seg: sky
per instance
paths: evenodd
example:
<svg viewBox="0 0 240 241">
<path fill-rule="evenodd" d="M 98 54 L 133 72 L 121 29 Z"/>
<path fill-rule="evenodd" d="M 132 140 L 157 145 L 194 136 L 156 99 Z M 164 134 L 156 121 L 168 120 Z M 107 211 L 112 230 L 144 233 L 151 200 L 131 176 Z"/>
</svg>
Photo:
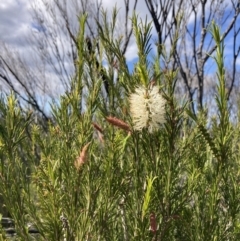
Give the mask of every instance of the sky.
<svg viewBox="0 0 240 241">
<path fill-rule="evenodd" d="M 21 52 L 27 52 L 28 47 L 30 50 L 32 46 L 28 46 L 28 42 L 26 40 L 28 36 L 32 34 L 32 30 L 37 27 L 32 19 L 31 12 L 31 6 L 29 2 L 32 2 L 28 0 L 9 0 L 5 1 L 0 1 L 0 41 L 8 44 L 11 48 L 16 49 Z M 117 5 L 120 10 L 119 15 L 123 16 L 121 10 L 124 6 L 124 1 L 110 0 L 103 0 L 103 6 L 111 12 L 112 8 L 118 3 Z M 137 11 L 140 17 L 145 17 L 148 13 L 145 5 L 144 0 L 138 0 L 138 4 Z M 135 50 L 137 46 L 130 46 L 128 54 L 130 56 Z M 38 4 L 42 4 L 40 0 Z"/>
<path fill-rule="evenodd" d="M 8 0 L 6 1 L 0 1 L 0 40 L 8 44 L 13 47 L 22 48 L 26 48 L 27 43 L 25 39 L 28 35 L 30 32 L 31 14 L 30 16 L 29 8 L 28 3 L 27 5 L 28 0 Z"/>
<path fill-rule="evenodd" d="M 35 26 L 31 15 L 31 1 L 27 0 L 8 0 L 6 1 L 0 1 L 0 40 L 6 43 L 13 48 L 19 49 L 18 51 L 26 53 L 28 48 L 31 48 L 26 40 L 26 39 L 31 33 Z M 120 19 L 124 16 L 123 12 L 124 8 L 124 1 L 122 0 L 119 1 L 115 0 L 102 0 L 103 6 L 105 8 L 110 12 L 115 5 L 120 9 L 119 14 Z M 144 0 L 138 0 L 137 10 L 136 11 L 142 19 L 149 15 L 146 5 Z M 130 60 L 135 58 L 136 48 L 134 41 L 133 40 L 128 49 L 127 55 L 127 59 Z M 37 2 L 41 5 L 41 0 Z M 133 0 L 129 2 L 133 4 Z M 240 59 L 239 62 L 240 65 Z"/>
<path fill-rule="evenodd" d="M 37 27 L 32 19 L 31 12 L 31 1 L 27 0 L 8 0 L 6 1 L 0 1 L 0 41 L 8 44 L 11 48 L 16 49 L 21 53 L 25 53 L 26 54 L 31 47 L 26 40 L 28 36 L 32 34 L 32 30 Z M 119 18 L 124 17 L 123 11 L 124 9 L 124 1 L 122 0 L 119 1 L 115 0 L 102 0 L 103 6 L 111 12 L 112 8 L 117 4 L 117 7 L 120 9 L 119 14 Z M 144 0 L 138 0 L 137 10 L 136 11 L 142 19 L 149 15 L 146 5 Z M 132 41 L 128 49 L 126 56 L 129 61 L 130 61 L 136 57 L 136 45 L 134 41 Z M 37 0 L 39 5 L 41 5 L 41 0 Z M 133 0 L 129 2 L 133 4 Z M 238 59 L 239 63 L 240 65 L 240 59 Z M 154 30 L 152 34 L 155 34 Z"/>
<path fill-rule="evenodd" d="M 32 41 L 32 36 L 38 39 L 37 35 L 47 29 L 48 27 L 44 29 L 40 29 L 33 17 L 33 2 L 41 8 L 43 0 L 35 0 L 31 1 L 27 0 L 9 0 L 5 1 L 0 1 L 0 52 L 5 58 L 9 59 L 8 54 L 10 52 L 14 55 L 15 53 L 24 58 L 25 63 L 30 66 L 32 71 L 37 79 L 41 80 L 46 79 L 46 86 L 49 86 L 48 89 L 59 89 L 58 93 L 64 91 L 59 86 L 59 77 L 50 66 L 44 66 L 44 76 L 41 76 L 41 71 L 39 71 L 39 63 L 41 60 L 36 56 L 34 52 L 36 48 L 39 48 L 39 43 Z M 119 24 L 121 24 L 121 18 L 124 17 L 123 11 L 124 1 L 110 0 L 103 0 L 102 3 L 104 8 L 111 12 L 113 7 L 117 5 L 118 10 L 119 8 Z M 137 55 L 137 49 L 135 41 L 132 38 L 126 53 L 126 57 L 131 68 L 136 61 Z M 145 5 L 144 0 L 138 0 L 137 11 L 140 17 L 145 18 L 148 13 Z M 68 72 L 72 73 L 74 66 L 68 64 L 66 59 L 65 65 Z M 69 51 L 69 46 L 64 44 L 60 49 L 64 49 L 65 52 Z M 12 65 L 17 66 L 16 59 L 12 61 Z M 60 68 L 55 58 L 56 65 L 60 73 Z M 65 75 L 65 77 L 69 79 L 69 76 Z M 63 40 L 65 36 L 61 36 Z M 58 39 L 58 44 L 61 44 Z M 51 0 L 47 0 L 49 3 Z M 2 86 L 0 83 L 0 89 Z M 7 48 L 7 53 L 5 50 Z M 132 8 L 131 4 L 130 8 Z M 73 15 L 72 19 L 74 19 Z"/>
<path fill-rule="evenodd" d="M 44 31 L 47 29 L 39 29 L 32 17 L 31 12 L 31 5 L 34 1 L 41 5 L 41 0 L 36 0 L 32 1 L 26 0 L 2 0 L 0 3 L 0 43 L 5 43 L 8 48 L 12 51 L 17 51 L 20 56 L 24 56 L 27 64 L 34 69 L 34 55 L 32 41 L 30 45 L 28 40 L 29 36 L 31 36 L 33 32 Z M 102 0 L 103 6 L 105 8 L 110 12 L 115 5 L 120 9 L 119 14 L 119 24 L 121 24 L 121 21 L 124 16 L 124 0 Z M 137 48 L 135 40 L 132 38 L 129 46 L 126 53 L 126 58 L 130 67 L 137 61 Z M 232 37 L 232 34 L 226 39 L 225 50 L 225 55 L 226 53 L 225 62 L 227 65 L 231 65 L 232 51 L 232 44 L 229 44 Z M 138 13 L 139 17 L 145 19 L 145 17 L 149 15 L 147 8 L 145 4 L 145 0 L 138 0 L 138 3 L 136 11 Z M 57 79 L 58 77 L 55 72 L 51 72 L 50 69 L 47 73 L 46 79 Z M 240 58 L 237 58 L 237 64 L 238 70 L 240 70 Z M 153 27 L 153 39 L 156 39 L 156 33 Z M 190 16 L 190 22 L 193 21 L 192 16 Z M 129 1 L 133 4 L 133 0 Z M 1 52 L 1 45 L 0 50 Z"/>
</svg>

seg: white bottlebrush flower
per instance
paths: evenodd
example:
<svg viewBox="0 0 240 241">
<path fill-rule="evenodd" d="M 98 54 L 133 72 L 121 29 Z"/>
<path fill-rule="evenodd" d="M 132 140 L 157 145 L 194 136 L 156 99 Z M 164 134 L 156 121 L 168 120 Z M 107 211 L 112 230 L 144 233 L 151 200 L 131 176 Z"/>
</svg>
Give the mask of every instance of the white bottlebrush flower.
<svg viewBox="0 0 240 241">
<path fill-rule="evenodd" d="M 165 122 L 165 117 L 164 119 L 165 111 L 165 101 L 159 92 L 159 88 L 157 86 L 153 86 L 149 88 L 146 88 L 142 86 L 136 88 L 135 93 L 132 93 L 129 98 L 130 106 L 130 111 L 135 131 L 136 130 L 142 130 L 143 128 L 147 128 L 150 133 L 158 129 L 160 125 L 161 124 Z"/>
</svg>

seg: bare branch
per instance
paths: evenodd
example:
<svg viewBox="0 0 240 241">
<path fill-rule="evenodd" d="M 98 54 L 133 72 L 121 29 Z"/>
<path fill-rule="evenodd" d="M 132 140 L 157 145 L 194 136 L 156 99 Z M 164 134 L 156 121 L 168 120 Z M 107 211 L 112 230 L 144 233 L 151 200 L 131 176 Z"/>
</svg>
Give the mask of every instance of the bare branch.
<svg viewBox="0 0 240 241">
<path fill-rule="evenodd" d="M 210 55 L 216 50 L 216 44 L 213 45 L 213 40 L 207 29 L 213 20 L 217 21 L 225 30 L 221 39 L 223 41 L 227 37 L 230 32 L 233 32 L 233 28 L 239 16 L 239 0 L 229 2 L 220 0 L 212 0 L 208 1 L 204 0 L 188 0 L 190 1 L 181 0 L 173 2 L 174 1 L 150 0 L 144 0 L 148 9 L 154 24 L 157 33 L 159 46 L 163 44 L 168 45 L 169 39 L 172 45 L 176 30 L 180 31 L 181 38 L 179 39 L 177 48 L 173 50 L 173 55 L 172 64 L 178 66 L 180 75 L 188 93 L 189 101 L 196 99 L 198 104 L 198 108 L 202 109 L 204 100 L 204 89 L 210 85 L 204 87 L 206 72 L 206 64 Z M 179 14 L 184 14 L 182 23 L 177 26 L 176 21 Z M 235 41 L 235 54 L 239 54 L 238 50 L 239 44 Z M 233 87 L 234 80 L 233 80 L 228 93 L 230 94 Z M 197 96 L 194 95 L 197 85 Z M 158 52 L 161 54 L 161 50 L 159 47 Z M 236 65 L 236 58 L 234 61 L 234 65 Z M 234 68 L 232 73 L 235 73 Z"/>
<path fill-rule="evenodd" d="M 129 11 L 129 0 L 124 0 L 125 2 L 125 42 L 123 46 L 122 54 L 124 55 L 126 52 L 131 36 L 132 36 L 133 29 L 132 26 L 129 32 L 128 28 L 130 27 L 128 27 Z M 133 11 L 135 11 L 137 6 L 137 0 L 135 0 L 133 8 Z"/>
</svg>

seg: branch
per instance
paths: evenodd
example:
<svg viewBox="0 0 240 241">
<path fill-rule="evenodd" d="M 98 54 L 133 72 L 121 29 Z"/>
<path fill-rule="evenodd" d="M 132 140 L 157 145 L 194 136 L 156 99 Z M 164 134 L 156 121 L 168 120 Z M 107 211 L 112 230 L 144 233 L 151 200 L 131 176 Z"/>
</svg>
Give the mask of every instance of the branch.
<svg viewBox="0 0 240 241">
<path fill-rule="evenodd" d="M 125 41 L 122 52 L 123 56 L 125 54 L 129 43 L 130 39 L 132 35 L 133 30 L 132 26 L 130 31 L 128 34 L 128 22 L 129 16 L 128 18 L 129 6 L 129 0 L 125 0 L 125 9 L 126 13 L 125 20 Z M 135 0 L 134 4 L 133 11 L 135 11 L 137 4 L 137 0 Z"/>
<path fill-rule="evenodd" d="M 240 10 L 240 9 L 239 2 L 236 8 L 236 11 L 234 16 L 226 31 L 223 34 L 220 40 L 221 40 L 221 43 L 229 33 L 233 27 L 236 21 L 238 16 L 239 16 Z M 211 49 L 205 56 L 203 59 L 203 63 L 205 63 L 216 49 L 217 48 L 216 43 Z"/>
<path fill-rule="evenodd" d="M 234 34 L 233 51 L 233 68 L 231 84 L 227 94 L 227 99 L 229 100 L 231 93 L 233 89 L 234 84 L 236 76 L 236 64 L 237 58 L 240 52 L 240 46 L 238 46 L 237 52 L 236 49 L 236 43 L 237 37 L 240 31 L 240 26 L 236 32 L 236 25 L 234 25 Z"/>
<path fill-rule="evenodd" d="M 157 13 L 154 9 L 154 7 L 152 1 L 153 0 L 145 0 L 145 2 L 152 18 L 154 23 L 154 25 L 156 29 L 158 37 L 158 53 L 160 56 L 161 51 L 160 51 L 162 43 L 161 30 L 161 26 L 158 20 Z"/>
<path fill-rule="evenodd" d="M 36 100 L 33 96 L 29 91 L 26 85 L 19 79 L 17 75 L 13 70 L 6 62 L 2 57 L 0 57 L 2 61 L 7 68 L 10 73 L 12 74 L 17 81 L 23 88 L 26 91 L 27 95 L 30 99 L 27 99 L 22 96 L 14 87 L 14 86 L 10 80 L 4 75 L 0 74 L 0 76 L 10 87 L 14 92 L 15 93 L 22 99 L 29 104 L 40 113 L 41 113 L 45 120 L 48 121 L 49 119 L 43 110 L 41 109 Z"/>
</svg>

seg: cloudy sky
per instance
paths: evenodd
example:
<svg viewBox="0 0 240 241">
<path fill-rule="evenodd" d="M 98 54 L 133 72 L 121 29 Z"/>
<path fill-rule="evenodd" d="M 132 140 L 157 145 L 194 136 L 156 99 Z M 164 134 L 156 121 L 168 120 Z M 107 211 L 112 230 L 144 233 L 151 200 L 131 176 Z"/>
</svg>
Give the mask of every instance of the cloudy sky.
<svg viewBox="0 0 240 241">
<path fill-rule="evenodd" d="M 17 50 L 21 52 L 21 48 L 25 53 L 27 50 L 27 48 L 31 48 L 26 40 L 28 36 L 32 34 L 32 30 L 36 27 L 34 24 L 31 14 L 31 1 L 27 0 L 8 0 L 4 1 L 0 1 L 0 41 L 6 43 L 13 48 L 19 49 Z M 120 12 L 124 7 L 124 1 L 110 0 L 103 0 L 103 6 L 110 11 L 117 4 L 120 11 L 119 15 L 124 15 Z M 137 12 L 139 13 L 140 17 L 144 17 L 148 14 L 147 9 L 145 5 L 144 0 L 139 0 L 138 3 Z M 130 51 L 136 47 L 130 46 Z M 37 3 L 41 6 L 41 0 Z"/>
<path fill-rule="evenodd" d="M 1 54 L 5 59 L 9 59 L 9 51 L 13 56 L 17 53 L 21 58 L 24 57 L 24 61 L 31 70 L 34 75 L 34 79 L 37 79 L 36 83 L 45 81 L 43 92 L 52 92 L 52 89 L 56 89 L 56 85 L 59 91 L 59 86 L 63 86 L 61 81 L 69 82 L 70 75 L 68 73 L 74 73 L 74 66 L 71 60 L 70 60 L 68 65 L 68 59 L 66 58 L 64 63 L 67 70 L 65 74 L 59 74 L 62 66 L 58 65 L 58 59 L 52 61 L 56 63 L 59 73 L 56 73 L 56 69 L 51 66 L 40 66 L 41 62 L 38 55 L 35 54 L 36 48 L 39 48 L 39 42 L 43 29 L 40 29 L 37 23 L 33 18 L 33 8 L 36 7 L 41 9 L 44 1 L 50 4 L 52 0 L 9 0 L 3 1 L 0 0 L 0 50 Z M 116 3 L 119 10 L 119 23 L 121 26 L 121 18 L 124 17 L 124 1 L 112 0 L 103 0 L 102 2 L 104 8 L 111 12 Z M 136 43 L 131 40 L 125 56 L 129 62 L 129 66 L 133 66 L 133 63 L 136 62 L 137 52 Z M 145 0 L 138 0 L 137 11 L 140 17 L 145 18 L 147 14 L 147 9 L 145 4 Z M 57 32 L 62 34 L 59 39 L 65 44 L 59 48 L 62 52 L 62 56 L 66 55 L 70 48 L 70 46 L 64 43 L 69 43 L 69 41 L 64 41 L 65 37 L 63 31 Z M 76 9 L 72 9 L 73 15 L 70 21 L 77 22 L 75 14 L 76 14 Z M 18 66 L 17 60 L 14 56 L 10 66 Z M 4 83 L 0 83 L 0 88 L 4 88 L 8 87 Z M 46 52 L 52 52 L 50 44 Z M 131 0 L 130 7 L 130 13 L 134 2 Z M 59 80 L 59 76 L 64 76 L 65 80 Z M 48 30 L 52 27 L 49 25 L 45 28 Z M 67 3 L 73 2 L 75 1 L 67 1 Z M 42 72 L 40 68 L 45 69 Z M 44 10 L 41 14 L 45 14 Z M 63 88 L 60 92 L 64 92 Z M 26 77 L 22 76 L 25 80 Z M 36 41 L 33 40 L 35 37 Z"/>
<path fill-rule="evenodd" d="M 0 1 L 0 40 L 5 42 L 12 46 L 17 47 L 24 47 L 24 42 L 26 41 L 22 41 L 25 34 L 27 35 L 29 28 L 29 24 L 31 20 L 30 17 L 27 6 L 26 1 L 20 0 L 9 0 L 7 1 Z"/>
<path fill-rule="evenodd" d="M 43 0 L 0 0 L 0 43 L 6 43 L 9 49 L 13 51 L 17 50 L 21 55 L 26 57 L 29 65 L 33 64 L 32 60 L 33 56 L 32 44 L 29 44 L 28 38 L 31 36 L 34 30 L 38 31 L 39 30 L 32 18 L 31 11 L 31 4 L 34 2 L 40 5 Z M 124 0 L 102 0 L 104 8 L 108 9 L 110 11 L 112 10 L 113 6 L 115 6 L 117 1 L 117 7 L 120 8 L 119 17 L 119 23 L 124 16 L 123 12 L 124 10 Z M 135 60 L 136 62 L 137 52 L 136 42 L 132 40 L 128 48 L 126 56 L 130 64 Z M 137 10 L 136 11 L 141 18 L 145 18 L 148 13 L 147 8 L 145 4 L 145 0 L 138 0 Z M 232 44 L 226 43 L 226 52 L 227 56 L 232 57 Z M 54 78 L 54 73 L 48 72 L 48 78 Z M 227 40 L 231 39 L 233 36 L 229 36 Z M 239 66 L 240 68 L 240 61 L 238 57 Z M 133 4 L 133 0 L 129 1 Z M 229 60 L 225 62 L 230 63 Z M 153 36 L 155 33 L 153 31 Z M 48 0 L 49 2 L 52 0 Z M 1 45 L 0 48 L 1 51 Z"/>
<path fill-rule="evenodd" d="M 28 48 L 32 48 L 26 40 L 28 36 L 32 34 L 32 31 L 34 27 L 34 22 L 31 15 L 31 4 L 34 2 L 41 5 L 42 0 L 36 0 L 32 1 L 26 0 L 2 0 L 0 3 L 0 41 L 4 42 L 13 48 L 17 48 L 21 52 L 25 52 L 26 54 Z M 124 16 L 123 12 L 120 11 L 124 9 L 124 0 L 102 0 L 104 8 L 108 9 L 110 12 L 117 2 L 117 7 L 120 8 L 119 16 Z M 141 18 L 145 18 L 148 13 L 147 8 L 145 4 L 145 0 L 138 0 L 137 11 Z M 135 57 L 133 53 L 136 52 L 136 47 L 133 41 L 128 50 L 127 58 L 130 59 Z M 132 3 L 133 5 L 133 1 L 129 1 Z"/>
</svg>

